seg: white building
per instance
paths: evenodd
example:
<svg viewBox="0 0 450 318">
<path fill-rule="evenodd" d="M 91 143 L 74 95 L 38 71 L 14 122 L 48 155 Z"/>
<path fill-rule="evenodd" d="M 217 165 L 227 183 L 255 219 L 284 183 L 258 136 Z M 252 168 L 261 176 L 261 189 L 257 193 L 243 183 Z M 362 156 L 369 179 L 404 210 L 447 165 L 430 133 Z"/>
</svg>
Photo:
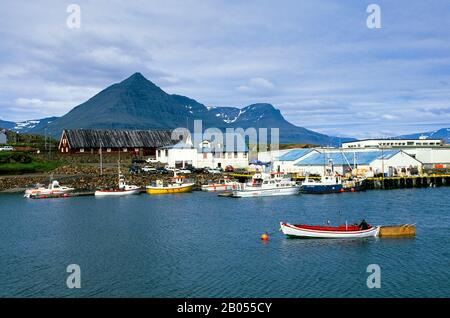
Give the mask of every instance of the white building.
<svg viewBox="0 0 450 318">
<path fill-rule="evenodd" d="M 386 148 L 390 147 L 392 148 L 421 147 L 437 147 L 444 146 L 443 140 L 439 139 L 367 139 L 355 141 L 342 143 L 342 148 L 350 148 L 354 149 L 367 148 Z"/>
<path fill-rule="evenodd" d="M 444 147 L 438 148 L 437 146 L 433 148 L 406 148 L 402 150 L 415 158 L 423 163 L 423 167 L 426 169 L 439 169 L 450 168 L 450 147 Z"/>
<path fill-rule="evenodd" d="M 159 162 L 165 163 L 169 166 L 179 168 L 191 165 L 198 168 L 221 168 L 225 169 L 227 166 L 231 166 L 235 168 L 245 168 L 249 166 L 248 149 L 244 144 L 237 143 L 231 148 L 219 143 L 215 143 L 208 140 L 201 141 L 198 145 L 194 145 L 190 138 L 187 143 L 181 143 L 169 146 L 158 148 L 156 152 L 156 158 Z"/>
<path fill-rule="evenodd" d="M 445 145 L 443 140 L 437 139 L 369 139 L 343 143 L 342 147 L 347 150 L 354 149 L 355 151 L 362 150 L 378 149 L 382 148 L 385 150 L 396 149 L 401 150 L 420 161 L 425 169 L 437 169 L 450 168 L 450 146 Z"/>
<path fill-rule="evenodd" d="M 7 137 L 5 132 L 4 131 L 0 131 L 0 144 L 6 144 L 7 142 Z"/>
</svg>

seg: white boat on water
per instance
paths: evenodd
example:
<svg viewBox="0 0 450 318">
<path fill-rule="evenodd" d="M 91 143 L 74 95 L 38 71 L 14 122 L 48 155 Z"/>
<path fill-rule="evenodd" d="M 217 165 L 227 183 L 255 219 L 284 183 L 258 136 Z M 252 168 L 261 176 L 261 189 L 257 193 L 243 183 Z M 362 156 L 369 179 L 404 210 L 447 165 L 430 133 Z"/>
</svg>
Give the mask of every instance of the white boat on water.
<svg viewBox="0 0 450 318">
<path fill-rule="evenodd" d="M 67 186 L 61 186 L 57 180 L 54 180 L 46 187 L 42 185 L 38 185 L 34 188 L 29 189 L 25 190 L 25 192 L 24 197 L 29 198 L 36 196 L 55 195 L 61 195 L 63 194 L 74 190 L 75 189 Z"/>
<path fill-rule="evenodd" d="M 282 231 L 285 235 L 293 237 L 306 238 L 339 238 L 343 239 L 360 238 L 375 237 L 379 235 L 380 226 L 375 226 L 375 227 L 368 225 L 367 228 L 362 228 L 357 225 L 342 225 L 333 227 L 331 226 L 316 226 L 300 224 L 298 225 L 292 225 L 294 224 L 280 222 L 280 226 Z"/>
<path fill-rule="evenodd" d="M 274 196 L 293 195 L 299 193 L 300 185 L 297 185 L 295 181 L 291 181 L 290 179 L 282 177 L 276 176 L 272 177 L 270 174 L 258 172 L 252 176 L 252 181 L 244 184 L 238 184 L 235 190 L 233 190 L 231 197 L 241 198 L 242 197 L 251 197 Z"/>
<path fill-rule="evenodd" d="M 204 185 L 201 186 L 201 190 L 204 191 L 210 192 L 223 191 L 228 191 L 236 189 L 236 188 L 238 184 L 236 181 L 232 181 L 232 180 L 226 177 L 222 178 L 224 179 L 221 179 L 217 182 L 211 183 Z"/>
<path fill-rule="evenodd" d="M 118 188 L 108 189 L 104 189 L 95 191 L 95 196 L 121 196 L 139 194 L 140 192 L 140 187 L 139 187 L 135 185 L 128 185 L 125 181 L 124 177 L 121 173 L 120 170 L 120 166 L 119 164 L 118 183 Z"/>
</svg>

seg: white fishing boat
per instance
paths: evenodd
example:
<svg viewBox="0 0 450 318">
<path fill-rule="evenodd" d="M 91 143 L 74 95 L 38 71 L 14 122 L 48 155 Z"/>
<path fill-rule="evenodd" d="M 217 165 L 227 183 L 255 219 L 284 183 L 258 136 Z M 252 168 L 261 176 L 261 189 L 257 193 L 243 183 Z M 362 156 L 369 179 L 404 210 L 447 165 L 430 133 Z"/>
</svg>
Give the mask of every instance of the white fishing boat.
<svg viewBox="0 0 450 318">
<path fill-rule="evenodd" d="M 293 195 L 299 193 L 300 185 L 297 185 L 296 182 L 284 177 L 274 176 L 273 178 L 270 174 L 258 172 L 252 176 L 252 181 L 244 184 L 238 184 L 235 190 L 233 190 L 231 197 L 241 198 L 242 197 L 251 197 L 274 196 Z"/>
<path fill-rule="evenodd" d="M 374 237 L 378 236 L 380 226 L 374 226 L 367 225 L 367 227 L 363 227 L 356 225 L 342 225 L 333 227 L 331 226 L 316 226 L 300 224 L 296 225 L 280 222 L 280 226 L 282 231 L 285 235 L 293 237 L 306 238 L 331 238 L 335 239 L 339 238 L 343 239 L 360 238 Z"/>
<path fill-rule="evenodd" d="M 121 196 L 139 194 L 140 192 L 140 187 L 139 187 L 135 185 L 128 185 L 125 181 L 124 176 L 121 174 L 120 169 L 120 165 L 119 163 L 118 174 L 118 188 L 106 189 L 98 190 L 94 192 L 95 196 Z"/>
<path fill-rule="evenodd" d="M 57 180 L 53 180 L 48 186 L 49 187 L 45 187 L 42 185 L 38 185 L 34 188 L 29 189 L 25 190 L 25 192 L 24 197 L 29 198 L 37 196 L 54 195 L 60 195 L 74 190 L 75 189 L 67 186 L 61 186 Z"/>
<path fill-rule="evenodd" d="M 230 191 L 236 189 L 238 183 L 226 177 L 222 178 L 224 179 L 221 179 L 217 182 L 215 182 L 204 185 L 201 186 L 201 190 L 204 191 L 210 192 L 223 191 Z"/>
</svg>

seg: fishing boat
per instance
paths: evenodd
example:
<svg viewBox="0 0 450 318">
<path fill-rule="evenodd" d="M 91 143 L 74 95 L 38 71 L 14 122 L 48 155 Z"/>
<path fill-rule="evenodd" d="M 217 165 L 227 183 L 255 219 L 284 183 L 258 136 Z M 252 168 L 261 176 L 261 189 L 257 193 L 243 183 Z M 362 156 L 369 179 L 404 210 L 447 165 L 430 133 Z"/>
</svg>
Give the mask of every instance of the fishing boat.
<svg viewBox="0 0 450 318">
<path fill-rule="evenodd" d="M 281 231 L 286 235 L 290 237 L 309 238 L 325 238 L 342 239 L 361 238 L 374 237 L 378 236 L 380 230 L 380 226 L 375 226 L 368 225 L 364 227 L 357 225 L 324 226 L 317 226 L 300 224 L 296 225 L 280 222 Z"/>
<path fill-rule="evenodd" d="M 284 177 L 276 176 L 272 176 L 266 173 L 257 172 L 252 176 L 252 180 L 247 183 L 237 185 L 235 190 L 232 191 L 231 197 L 239 198 L 246 197 L 278 196 L 298 194 L 300 187 L 296 182 Z"/>
<path fill-rule="evenodd" d="M 178 176 L 175 174 L 171 182 L 165 183 L 161 180 L 156 180 L 156 185 L 147 186 L 145 191 L 149 194 L 165 194 L 184 193 L 192 191 L 195 183 L 191 183 L 185 182 L 185 176 Z"/>
<path fill-rule="evenodd" d="M 217 182 L 210 183 L 205 185 L 202 185 L 201 190 L 209 192 L 224 191 L 234 190 L 236 187 L 238 183 L 226 177 L 222 178 L 224 179 L 221 179 Z"/>
<path fill-rule="evenodd" d="M 45 187 L 42 185 L 38 185 L 34 188 L 29 189 L 25 190 L 24 197 L 28 198 L 37 197 L 41 197 L 53 195 L 61 195 L 69 192 L 74 190 L 74 188 L 69 187 L 65 186 L 61 186 L 57 180 L 53 180 L 48 186 L 49 187 Z"/>
<path fill-rule="evenodd" d="M 128 185 L 125 181 L 124 176 L 121 174 L 120 169 L 120 165 L 119 163 L 118 174 L 118 188 L 106 189 L 98 190 L 94 192 L 95 196 L 121 196 L 139 194 L 140 192 L 140 187 L 139 187 L 135 185 Z"/>
<path fill-rule="evenodd" d="M 363 191 L 365 190 L 363 180 L 364 182 L 364 178 L 352 178 L 354 179 L 347 180 L 342 182 L 342 187 L 341 192 L 356 192 Z"/>
<path fill-rule="evenodd" d="M 343 188 L 341 176 L 337 175 L 334 176 L 330 175 L 323 175 L 320 180 L 321 181 L 310 179 L 308 175 L 303 183 L 302 183 L 300 191 L 303 193 L 312 194 L 341 193 Z"/>
</svg>

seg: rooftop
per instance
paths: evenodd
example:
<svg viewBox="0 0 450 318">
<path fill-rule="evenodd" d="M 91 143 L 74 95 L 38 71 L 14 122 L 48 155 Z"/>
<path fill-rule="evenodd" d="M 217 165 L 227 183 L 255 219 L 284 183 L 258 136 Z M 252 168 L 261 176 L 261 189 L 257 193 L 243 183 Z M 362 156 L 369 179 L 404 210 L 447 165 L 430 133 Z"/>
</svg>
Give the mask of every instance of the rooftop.
<svg viewBox="0 0 450 318">
<path fill-rule="evenodd" d="M 355 163 L 362 165 L 367 165 L 375 160 L 384 158 L 385 160 L 389 159 L 401 151 L 402 150 L 389 150 L 384 152 L 380 151 L 352 152 L 347 152 L 319 153 L 315 153 L 301 160 L 296 164 L 297 166 L 308 165 L 321 165 L 328 164 L 329 160 L 332 160 L 334 165 L 346 165 Z"/>
</svg>

